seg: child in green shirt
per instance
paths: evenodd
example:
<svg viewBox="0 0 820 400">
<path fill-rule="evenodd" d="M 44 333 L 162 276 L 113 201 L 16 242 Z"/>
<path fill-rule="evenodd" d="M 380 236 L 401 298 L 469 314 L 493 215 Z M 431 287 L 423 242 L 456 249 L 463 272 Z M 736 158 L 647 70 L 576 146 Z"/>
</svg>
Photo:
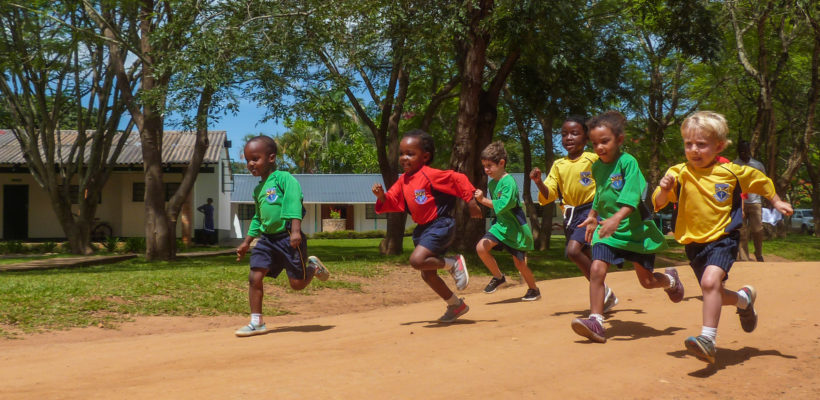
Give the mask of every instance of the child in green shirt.
<svg viewBox="0 0 820 400">
<path fill-rule="evenodd" d="M 496 220 L 488 232 L 476 245 L 476 250 L 479 256 L 494 276 L 484 290 L 485 293 L 492 293 L 502 284 L 506 282 L 506 278 L 501 272 L 494 257 L 490 254 L 490 250 L 495 247 L 508 251 L 513 255 L 514 264 L 529 287 L 522 300 L 527 301 L 533 301 L 540 298 L 540 291 L 537 287 L 531 270 L 527 267 L 526 251 L 533 249 L 533 238 L 523 210 L 520 206 L 518 189 L 514 179 L 505 170 L 507 154 L 502 142 L 498 141 L 487 146 L 481 153 L 481 159 L 485 172 L 490 178 L 488 185 L 488 192 L 489 198 L 485 197 L 480 189 L 476 190 L 475 197 L 478 203 L 493 209 L 496 215 Z"/>
<path fill-rule="evenodd" d="M 258 136 L 249 140 L 245 146 L 244 151 L 248 169 L 253 176 L 258 176 L 262 178 L 253 193 L 256 211 L 251 222 L 246 238 L 236 249 L 237 261 L 241 260 L 250 247 L 251 242 L 258 237 L 257 245 L 251 251 L 249 281 L 249 300 L 251 311 L 251 322 L 234 333 L 238 336 L 243 337 L 266 333 L 266 327 L 262 319 L 263 279 L 266 275 L 275 278 L 285 269 L 289 279 L 290 286 L 295 290 L 304 289 L 311 281 L 314 276 L 325 282 L 329 276 L 329 271 L 316 256 L 305 257 L 307 252 L 307 240 L 301 232 L 301 220 L 303 215 L 301 186 L 289 172 L 274 170 L 278 146 L 272 138 L 265 136 Z"/>
<path fill-rule="evenodd" d="M 578 226 L 586 227 L 586 239 L 592 242 L 592 264 L 590 270 L 590 314 L 588 318 L 577 318 L 572 321 L 572 328 L 578 334 L 601 344 L 606 341 L 603 316 L 605 289 L 604 282 L 609 264 L 616 264 L 632 260 L 640 284 L 647 289 L 664 288 L 672 301 L 676 303 L 683 299 L 684 289 L 674 268 L 667 268 L 665 273 L 654 272 L 654 253 L 666 248 L 665 238 L 651 219 L 641 197 L 647 185 L 635 158 L 619 149 L 624 140 L 625 116 L 615 111 L 609 111 L 588 121 L 589 136 L 599 160 L 592 165 L 591 171 L 596 183 L 596 191 L 592 208 L 586 220 Z"/>
</svg>

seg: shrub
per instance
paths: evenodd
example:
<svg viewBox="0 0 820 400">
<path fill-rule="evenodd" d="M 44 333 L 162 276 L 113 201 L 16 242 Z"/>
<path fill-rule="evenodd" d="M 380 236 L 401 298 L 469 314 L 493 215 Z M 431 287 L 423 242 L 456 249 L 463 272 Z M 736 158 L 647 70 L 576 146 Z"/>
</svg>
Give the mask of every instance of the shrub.
<svg viewBox="0 0 820 400">
<path fill-rule="evenodd" d="M 138 237 L 132 237 L 125 240 L 125 252 L 134 253 L 140 253 L 144 252 L 146 246 L 144 238 Z"/>
<path fill-rule="evenodd" d="M 69 241 L 64 241 L 66 242 L 62 242 L 58 247 L 57 245 L 57 252 L 62 253 L 71 253 L 71 247 Z"/>
<path fill-rule="evenodd" d="M 4 252 L 7 254 L 16 254 L 25 253 L 27 250 L 26 246 L 20 241 L 7 241 L 5 247 Z"/>
<path fill-rule="evenodd" d="M 119 238 L 115 237 L 112 236 L 107 238 L 104 244 L 105 248 L 108 252 L 114 252 L 118 249 Z"/>
<path fill-rule="evenodd" d="M 176 241 L 176 248 L 178 252 L 180 251 L 184 251 L 188 249 L 188 245 L 180 238 L 177 238 Z"/>
<path fill-rule="evenodd" d="M 40 252 L 45 253 L 54 253 L 57 247 L 57 244 L 51 241 L 47 241 L 43 243 L 39 246 L 39 248 Z"/>
</svg>

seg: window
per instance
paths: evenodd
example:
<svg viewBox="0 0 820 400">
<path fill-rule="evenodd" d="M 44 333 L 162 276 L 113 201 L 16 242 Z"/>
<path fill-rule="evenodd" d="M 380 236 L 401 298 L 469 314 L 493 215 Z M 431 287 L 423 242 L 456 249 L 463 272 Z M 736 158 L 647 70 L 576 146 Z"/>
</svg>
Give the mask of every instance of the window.
<svg viewBox="0 0 820 400">
<path fill-rule="evenodd" d="M 132 202 L 143 202 L 145 194 L 145 182 L 134 182 L 132 185 Z M 172 183 L 165 183 L 165 202 L 169 201 L 171 197 L 176 191 L 179 187 L 181 183 L 176 182 Z"/>
<path fill-rule="evenodd" d="M 238 204 L 237 215 L 239 220 L 251 220 L 255 213 L 255 204 Z"/>
<path fill-rule="evenodd" d="M 366 215 L 366 219 L 387 219 L 387 215 L 386 213 L 382 214 L 377 214 L 375 211 L 375 204 L 366 204 L 365 207 Z"/>
</svg>

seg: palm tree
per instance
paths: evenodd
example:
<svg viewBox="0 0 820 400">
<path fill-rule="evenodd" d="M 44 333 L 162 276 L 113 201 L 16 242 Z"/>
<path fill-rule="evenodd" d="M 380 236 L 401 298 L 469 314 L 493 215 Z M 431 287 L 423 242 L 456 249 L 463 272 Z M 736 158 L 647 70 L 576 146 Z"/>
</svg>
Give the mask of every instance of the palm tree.
<svg viewBox="0 0 820 400">
<path fill-rule="evenodd" d="M 318 159 L 323 142 L 323 135 L 321 131 L 310 125 L 308 121 L 297 120 L 291 125 L 289 130 L 281 135 L 278 141 L 281 147 L 280 152 L 290 160 L 298 173 L 315 173 L 317 169 Z"/>
</svg>

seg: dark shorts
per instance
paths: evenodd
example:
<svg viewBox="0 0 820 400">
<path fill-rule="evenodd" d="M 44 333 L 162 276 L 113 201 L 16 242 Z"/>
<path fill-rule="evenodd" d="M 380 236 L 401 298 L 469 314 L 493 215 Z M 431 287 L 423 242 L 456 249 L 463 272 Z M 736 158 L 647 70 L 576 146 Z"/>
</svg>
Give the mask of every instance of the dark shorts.
<svg viewBox="0 0 820 400">
<path fill-rule="evenodd" d="M 290 246 L 290 234 L 286 231 L 278 234 L 262 234 L 258 239 L 256 246 L 252 249 L 250 259 L 250 269 L 268 269 L 267 275 L 275 279 L 284 268 L 289 278 L 302 280 L 306 278 L 306 270 L 305 266 L 307 259 L 307 238 L 302 233 L 302 242 L 298 249 L 296 249 Z"/>
<path fill-rule="evenodd" d="M 412 237 L 414 246 L 421 245 L 435 254 L 440 255 L 444 254 L 452 243 L 455 235 L 455 220 L 450 217 L 439 217 L 434 220 L 424 225 L 419 225 L 414 229 Z"/>
<path fill-rule="evenodd" d="M 690 265 L 695 273 L 699 283 L 706 267 L 710 265 L 714 265 L 719 267 L 726 272 L 723 280 L 728 279 L 729 272 L 738 255 L 739 241 L 739 231 L 735 230 L 728 235 L 709 243 L 691 243 L 685 245 L 685 250 L 687 257 L 690 261 Z"/>
<path fill-rule="evenodd" d="M 488 232 L 483 237 L 483 239 L 487 239 L 492 242 L 496 244 L 493 248 L 495 250 L 501 250 L 506 251 L 519 260 L 524 261 L 526 257 L 526 252 L 521 250 L 515 249 L 505 244 L 494 235 Z"/>
<path fill-rule="evenodd" d="M 643 254 L 621 249 L 614 248 L 602 243 L 596 243 L 592 248 L 592 261 L 599 260 L 604 261 L 610 264 L 617 265 L 624 263 L 624 261 L 629 261 L 637 263 L 645 269 L 652 272 L 654 269 L 655 254 Z"/>
<path fill-rule="evenodd" d="M 592 207 L 592 203 L 588 203 L 575 207 L 573 211 L 565 210 L 565 222 L 563 226 L 567 245 L 571 239 L 585 245 L 590 245 L 585 239 L 586 227 L 579 228 L 578 225 L 580 224 L 587 218 Z"/>
</svg>

